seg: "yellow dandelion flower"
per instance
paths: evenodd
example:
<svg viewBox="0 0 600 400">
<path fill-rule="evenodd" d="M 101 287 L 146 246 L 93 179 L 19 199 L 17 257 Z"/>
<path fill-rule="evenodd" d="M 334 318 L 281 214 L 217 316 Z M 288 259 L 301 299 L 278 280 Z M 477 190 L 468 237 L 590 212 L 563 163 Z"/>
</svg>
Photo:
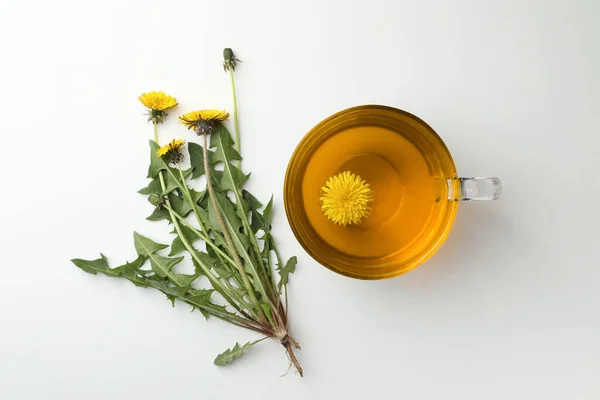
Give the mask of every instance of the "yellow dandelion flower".
<svg viewBox="0 0 600 400">
<path fill-rule="evenodd" d="M 370 214 L 370 204 L 373 200 L 373 193 L 369 185 L 361 177 L 350 172 L 346 171 L 329 178 L 325 185 L 322 189 L 323 195 L 320 199 L 322 203 L 322 211 L 329 220 L 344 227 L 353 224 L 358 224 Z"/>
<path fill-rule="evenodd" d="M 207 134 L 211 134 L 213 130 L 216 122 L 221 122 L 229 118 L 229 113 L 224 110 L 199 110 L 195 111 L 192 111 L 179 116 L 179 122 L 185 125 L 190 129 L 194 130 L 198 135 Z"/>
<path fill-rule="evenodd" d="M 139 100 L 148 110 L 149 121 L 153 121 L 155 124 L 163 122 L 163 121 L 167 114 L 166 111 L 178 105 L 176 98 L 168 95 L 161 91 L 151 91 L 153 92 L 144 93 L 138 97 Z"/>
<path fill-rule="evenodd" d="M 149 109 L 153 110 L 164 111 L 168 110 L 178 105 L 176 98 L 168 95 L 161 91 L 151 91 L 153 92 L 144 93 L 138 97 L 142 104 Z"/>
<path fill-rule="evenodd" d="M 185 141 L 181 139 L 173 139 L 171 142 L 161 147 L 157 151 L 157 156 L 164 158 L 168 158 L 170 162 L 177 163 L 183 160 L 183 155 L 178 151 L 185 143 Z"/>
</svg>

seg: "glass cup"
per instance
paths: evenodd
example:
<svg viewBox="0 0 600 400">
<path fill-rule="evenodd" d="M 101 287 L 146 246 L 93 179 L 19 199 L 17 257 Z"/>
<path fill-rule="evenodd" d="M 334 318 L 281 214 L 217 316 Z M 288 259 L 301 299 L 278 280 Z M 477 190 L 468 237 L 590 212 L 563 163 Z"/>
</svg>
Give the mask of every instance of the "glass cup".
<svg viewBox="0 0 600 400">
<path fill-rule="evenodd" d="M 319 263 L 337 273 L 358 279 L 385 279 L 405 273 L 415 268 L 432 256 L 447 238 L 457 213 L 459 201 L 486 200 L 498 199 L 501 193 L 501 184 L 499 178 L 459 178 L 449 150 L 434 130 L 418 117 L 399 109 L 376 105 L 365 105 L 344 110 L 329 117 L 315 126 L 299 143 L 289 163 L 284 183 L 284 200 L 286 212 L 292 230 L 303 248 Z M 321 209 L 322 188 L 330 177 L 347 170 L 358 175 L 370 185 L 374 196 L 370 215 L 358 225 L 340 226 L 328 220 Z"/>
</svg>

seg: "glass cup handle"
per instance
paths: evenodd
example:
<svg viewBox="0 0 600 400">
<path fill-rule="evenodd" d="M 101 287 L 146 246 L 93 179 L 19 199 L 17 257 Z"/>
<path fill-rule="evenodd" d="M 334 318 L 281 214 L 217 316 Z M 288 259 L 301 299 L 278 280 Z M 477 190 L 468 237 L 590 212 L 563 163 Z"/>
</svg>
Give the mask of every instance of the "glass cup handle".
<svg viewBox="0 0 600 400">
<path fill-rule="evenodd" d="M 451 189 L 449 195 L 449 199 L 454 200 L 470 201 L 489 200 L 494 200 L 499 199 L 502 191 L 502 187 L 500 179 L 496 177 L 471 177 L 467 178 L 458 178 L 459 182 L 459 191 L 458 196 L 454 196 Z"/>
</svg>

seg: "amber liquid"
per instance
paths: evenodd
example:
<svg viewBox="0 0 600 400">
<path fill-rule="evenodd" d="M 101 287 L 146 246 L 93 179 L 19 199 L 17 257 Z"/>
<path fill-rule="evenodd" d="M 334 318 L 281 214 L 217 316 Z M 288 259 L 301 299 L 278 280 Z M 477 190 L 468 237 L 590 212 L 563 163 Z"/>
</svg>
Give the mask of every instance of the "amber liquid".
<svg viewBox="0 0 600 400">
<path fill-rule="evenodd" d="M 337 251 L 352 257 L 372 259 L 389 257 L 402 252 L 419 250 L 417 244 L 425 238 L 439 213 L 436 208 L 440 200 L 440 173 L 427 164 L 427 157 L 409 140 L 400 133 L 379 126 L 356 126 L 344 130 L 327 139 L 314 153 L 308 162 L 302 182 L 302 195 L 306 215 L 315 232 L 322 240 Z M 371 215 L 359 225 L 341 227 L 329 221 L 322 213 L 320 199 L 322 187 L 329 177 L 345 170 L 359 175 L 370 184 L 374 194 Z"/>
</svg>

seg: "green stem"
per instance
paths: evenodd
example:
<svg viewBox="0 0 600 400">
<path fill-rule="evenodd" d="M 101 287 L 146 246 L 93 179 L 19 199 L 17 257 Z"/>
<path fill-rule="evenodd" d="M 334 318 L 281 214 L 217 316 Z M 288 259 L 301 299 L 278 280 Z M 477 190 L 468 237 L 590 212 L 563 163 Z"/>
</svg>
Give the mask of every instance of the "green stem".
<svg viewBox="0 0 600 400">
<path fill-rule="evenodd" d="M 204 225 L 202 221 L 198 210 L 197 205 L 193 200 L 185 179 L 183 172 L 179 163 L 177 165 L 181 179 L 181 188 L 184 193 L 188 199 L 201 229 L 201 231 L 206 233 L 206 237 L 208 234 L 208 232 Z"/>
<path fill-rule="evenodd" d="M 267 270 L 267 268 L 264 263 L 260 250 L 256 241 L 256 239 L 251 229 L 250 228 L 249 222 L 247 222 L 250 231 L 249 236 L 251 238 L 251 242 L 254 248 L 255 257 L 259 260 L 259 265 L 262 270 L 265 274 L 265 279 L 267 283 L 269 280 L 269 273 Z M 270 289 L 272 289 L 271 285 L 264 285 Z M 273 299 L 275 298 L 274 293 L 272 290 L 271 293 L 273 295 Z"/>
<path fill-rule="evenodd" d="M 197 235 L 209 246 L 215 251 L 219 260 L 223 266 L 227 269 L 232 272 L 237 272 L 237 266 L 234 260 L 231 259 L 227 253 L 226 253 L 213 242 L 210 237 L 205 236 L 202 232 L 199 231 L 184 218 L 178 214 L 169 206 L 165 205 L 165 208 L 173 212 L 175 217 L 184 225 L 191 230 Z M 245 287 L 241 279 L 237 273 L 233 277 L 240 287 Z M 227 267 L 225 261 L 227 261 L 233 269 Z M 253 314 L 255 314 L 251 307 L 250 309 Z M 218 233 L 213 232 L 214 235 Z"/>
<path fill-rule="evenodd" d="M 253 282 L 258 290 L 264 298 L 268 297 L 264 282 L 263 275 L 266 274 L 264 264 L 260 255 L 260 251 L 255 238 L 254 233 L 251 229 L 250 224 L 246 215 L 246 211 L 243 207 L 243 199 L 238 189 L 237 188 L 232 190 L 235 197 L 237 210 L 243 225 L 245 234 L 249 237 L 255 253 L 258 257 L 251 257 L 250 253 L 244 249 L 242 255 L 252 269 L 253 270 L 253 274 L 256 278 Z M 232 166 L 227 158 L 227 154 L 223 154 L 225 159 L 223 173 L 227 175 L 232 181 L 235 181 L 232 171 Z M 219 137 L 219 146 L 223 148 L 225 147 L 222 137 Z M 208 170 L 207 157 L 205 153 L 205 170 Z M 212 183 L 209 187 L 209 195 L 214 196 L 210 191 L 212 190 Z M 210 178 L 206 180 L 210 183 Z M 258 263 L 256 263 L 255 259 L 258 259 Z M 229 236 L 228 231 L 226 231 Z"/>
<path fill-rule="evenodd" d="M 248 320 L 244 318 L 238 316 L 234 314 L 224 313 L 221 311 L 205 305 L 200 305 L 193 302 L 183 296 L 177 296 L 178 299 L 193 307 L 199 308 L 204 310 L 208 312 L 212 315 L 227 322 L 231 323 L 235 325 L 249 329 L 254 331 L 264 333 L 263 328 L 259 325 L 255 325 L 255 321 Z"/>
<path fill-rule="evenodd" d="M 285 299 L 285 310 L 284 308 L 286 323 L 286 332 L 289 328 L 289 309 L 288 294 L 287 285 L 284 285 Z"/>
<path fill-rule="evenodd" d="M 271 285 L 267 285 L 269 277 L 257 242 L 254 233 L 251 228 L 250 223 L 245 212 L 244 211 L 242 203 L 242 197 L 237 189 L 233 191 L 236 198 L 236 206 L 239 211 L 240 218 L 244 227 L 244 231 L 249 238 L 253 248 L 252 250 L 255 254 L 255 259 L 258 259 L 257 274 L 257 278 L 261 285 L 261 291 L 265 297 L 268 297 L 265 287 L 272 289 Z M 275 300 L 275 290 L 268 290 L 272 299 Z M 266 279 L 263 279 L 262 271 L 264 274 Z M 227 166 L 224 168 L 228 170 Z"/>
<path fill-rule="evenodd" d="M 165 205 L 165 208 L 170 211 L 171 218 L 175 218 L 178 220 L 195 233 L 207 244 L 211 246 L 214 246 L 215 250 L 221 252 L 235 267 L 235 263 L 220 249 L 208 238 L 207 238 L 174 210 L 169 205 Z M 239 303 L 247 308 L 257 320 L 259 318 L 252 309 L 252 305 L 248 304 L 243 298 L 237 295 L 234 290 L 235 288 L 226 280 L 223 281 L 229 290 L 228 291 Z M 176 230 L 185 246 L 188 251 L 196 261 L 207 269 L 209 267 L 204 266 L 197 256 L 190 249 L 192 246 L 180 233 L 176 225 Z M 238 309 L 242 314 L 243 310 Z M 232 304 L 233 306 L 237 308 L 235 304 Z"/>
<path fill-rule="evenodd" d="M 204 145 L 203 149 L 204 153 L 204 164 L 209 195 L 210 200 L 219 224 L 221 227 L 227 246 L 229 249 L 244 283 L 244 285 L 248 293 L 250 300 L 256 308 L 258 313 L 263 321 L 267 321 L 265 315 L 257 299 L 240 259 L 232 240 L 227 227 L 224 223 L 212 184 L 210 170 L 208 163 L 208 155 L 207 150 L 208 148 L 207 135 L 203 135 L 204 141 Z"/>
<path fill-rule="evenodd" d="M 221 263 L 224 267 L 226 264 L 223 258 L 224 257 L 236 267 L 235 262 L 217 246 L 213 242 L 210 237 L 208 229 L 204 226 L 198 209 L 198 205 L 193 201 L 190 191 L 188 187 L 182 170 L 180 164 L 177 164 L 181 181 L 180 188 L 187 198 L 191 206 L 203 234 L 199 232 L 193 227 L 182 217 L 175 213 L 178 218 L 187 226 L 195 232 L 204 242 L 215 250 L 217 257 Z M 241 287 L 244 284 L 238 280 L 236 275 L 236 280 Z M 226 282 L 227 286 L 231 288 L 230 282 Z M 259 317 L 249 308 L 255 317 Z"/>
<path fill-rule="evenodd" d="M 235 134 L 235 143 L 237 152 L 241 155 L 241 148 L 240 139 L 238 118 L 236 90 L 234 76 L 233 72 L 233 68 L 229 68 L 229 72 L 232 91 L 233 103 L 234 130 Z M 241 160 L 237 160 L 237 167 L 241 170 Z"/>
<path fill-rule="evenodd" d="M 210 270 L 197 255 L 190 243 L 188 242 L 183 233 L 175 215 L 176 214 L 172 209 L 170 202 L 167 197 L 165 202 L 168 208 L 170 216 L 176 231 L 182 242 L 192 257 L 200 266 L 204 273 L 208 278 L 212 285 L 223 297 L 229 303 L 241 313 L 244 314 L 243 310 L 239 307 L 233 299 L 233 297 L 238 298 L 238 297 L 233 291 L 226 287 L 214 276 Z M 163 171 L 159 171 L 159 178 L 162 190 L 164 191 L 166 187 L 164 180 Z"/>
<path fill-rule="evenodd" d="M 278 266 L 282 269 L 285 265 L 277 247 L 276 247 L 274 243 L 273 242 L 272 250 L 275 252 Z M 281 290 L 278 290 L 278 294 L 280 297 L 283 289 L 283 286 L 287 286 L 288 285 L 282 285 L 282 286 Z M 287 291 L 287 287 L 286 287 L 286 291 Z"/>
<path fill-rule="evenodd" d="M 231 305 L 243 315 L 246 319 L 233 314 L 224 314 L 218 310 L 202 305 L 201 308 L 218 318 L 236 325 L 262 333 L 262 327 L 254 325 L 257 321 L 252 318 L 241 308 L 235 303 L 231 297 L 235 297 L 237 301 L 244 305 L 250 306 L 231 289 L 224 287 L 217 277 L 214 276 L 209 269 L 197 256 L 193 248 L 182 233 L 177 219 L 187 222 L 172 209 L 169 199 L 167 198 L 165 203 L 168 210 L 177 233 L 190 254 L 201 267 L 213 286 L 224 298 Z M 181 169 L 178 165 L 182 181 L 182 190 L 187 193 L 188 197 L 197 217 L 202 230 L 208 234 L 201 221 L 194 203 L 189 192 Z M 201 238 L 206 242 L 225 255 L 208 237 L 200 234 Z M 153 132 L 154 140 L 158 146 L 158 128 L 156 123 L 153 123 Z M 159 178 L 162 191 L 166 189 L 164 178 L 163 171 L 159 171 Z M 180 297 L 181 300 L 193 306 L 199 307 L 199 305 L 191 303 L 184 297 Z M 253 316 L 258 319 L 258 316 L 252 311 Z M 200 233 L 190 225 L 189 227 L 194 229 L 198 233 Z M 246 307 L 251 311 L 252 307 Z"/>
<path fill-rule="evenodd" d="M 216 253 L 219 260 L 224 266 L 226 265 L 223 257 L 230 261 L 234 267 L 236 267 L 235 262 L 224 252 L 220 248 L 214 244 L 209 235 L 209 231 L 204 225 L 201 218 L 196 204 L 193 200 L 181 168 L 179 164 L 177 164 L 181 180 L 180 189 L 183 191 L 191 205 L 197 220 L 201 229 L 202 233 L 197 230 L 183 218 L 177 214 L 176 215 L 180 220 L 183 223 L 195 232 L 200 238 L 204 240 L 207 245 L 211 246 Z M 241 287 L 244 284 L 235 276 L 236 280 Z"/>
<path fill-rule="evenodd" d="M 224 252 L 208 238 L 201 232 L 199 231 L 184 218 L 175 212 L 170 206 L 166 206 L 167 210 L 174 212 L 174 216 L 184 225 L 191 230 L 210 246 L 214 250 L 229 262 L 231 265 L 236 266 L 234 261 Z"/>
<path fill-rule="evenodd" d="M 273 295 L 274 300 L 279 307 L 280 301 L 280 296 L 275 294 L 276 292 L 276 286 L 271 258 L 271 250 L 273 250 L 270 245 L 270 243 L 274 243 L 274 239 L 273 239 L 269 229 L 269 231 L 264 234 L 268 235 L 264 243 L 265 248 L 267 257 L 267 263 L 266 267 L 267 277 L 270 283 L 270 288 Z M 260 254 L 259 257 L 263 257 Z"/>
<path fill-rule="evenodd" d="M 158 138 L 158 134 L 157 123 L 153 123 L 153 125 L 154 141 L 155 141 L 157 145 L 159 145 Z"/>
</svg>

